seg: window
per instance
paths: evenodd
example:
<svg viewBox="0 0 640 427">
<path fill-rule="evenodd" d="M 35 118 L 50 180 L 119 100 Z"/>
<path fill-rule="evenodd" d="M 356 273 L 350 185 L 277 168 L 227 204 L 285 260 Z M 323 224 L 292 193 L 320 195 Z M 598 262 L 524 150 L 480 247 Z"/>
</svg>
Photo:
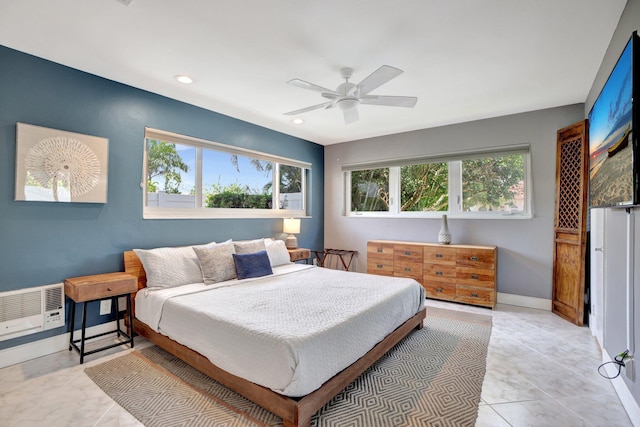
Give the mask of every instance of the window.
<svg viewBox="0 0 640 427">
<path fill-rule="evenodd" d="M 404 166 L 400 167 L 400 204 L 399 208 L 401 212 L 447 211 L 449 198 L 448 193 L 448 163 L 444 162 L 435 162 Z"/>
<path fill-rule="evenodd" d="M 480 152 L 415 159 L 407 159 L 364 165 L 343 165 L 346 185 L 346 206 L 351 206 L 346 215 L 407 217 L 424 216 L 439 216 L 444 213 L 456 216 L 495 218 L 507 216 L 531 218 L 530 187 L 530 155 L 528 146 L 518 146 Z"/>
<path fill-rule="evenodd" d="M 236 218 L 305 216 L 306 212 L 306 184 L 311 165 L 304 162 L 189 137 L 151 129 L 145 130 L 144 198 L 144 218 L 208 218 L 231 217 Z"/>
<path fill-rule="evenodd" d="M 389 168 L 382 168 L 378 169 L 374 169 L 358 171 L 351 172 L 351 211 L 358 212 L 376 212 L 389 210 Z"/>
</svg>

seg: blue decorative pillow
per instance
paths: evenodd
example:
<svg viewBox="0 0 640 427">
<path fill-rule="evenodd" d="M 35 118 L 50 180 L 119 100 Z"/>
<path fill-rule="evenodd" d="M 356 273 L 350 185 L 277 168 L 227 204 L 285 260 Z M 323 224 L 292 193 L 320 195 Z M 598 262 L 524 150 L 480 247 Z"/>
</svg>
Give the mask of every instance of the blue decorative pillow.
<svg viewBox="0 0 640 427">
<path fill-rule="evenodd" d="M 269 258 L 267 252 L 265 250 L 247 254 L 233 254 L 233 258 L 238 279 L 242 279 L 260 277 L 273 274 Z"/>
</svg>

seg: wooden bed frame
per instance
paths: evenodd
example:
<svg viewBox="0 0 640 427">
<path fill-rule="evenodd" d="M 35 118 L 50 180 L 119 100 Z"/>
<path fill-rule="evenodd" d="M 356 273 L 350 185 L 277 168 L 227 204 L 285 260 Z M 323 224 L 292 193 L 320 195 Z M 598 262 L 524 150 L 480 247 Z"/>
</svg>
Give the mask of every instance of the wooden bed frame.
<svg viewBox="0 0 640 427">
<path fill-rule="evenodd" d="M 282 395 L 237 376 L 231 374 L 212 364 L 207 358 L 197 352 L 186 347 L 161 334 L 155 332 L 149 326 L 134 318 L 134 331 L 168 352 L 172 354 L 198 370 L 283 419 L 283 427 L 309 427 L 312 416 L 328 402 L 414 329 L 422 329 L 424 319 L 426 315 L 426 308 L 423 309 L 400 326 L 354 363 L 327 381 L 318 389 L 303 397 L 293 398 Z M 138 289 L 146 288 L 146 275 L 143 267 L 137 255 L 132 251 L 124 251 L 125 272 L 134 275 L 138 280 Z M 135 306 L 132 299 L 132 308 L 135 315 Z"/>
</svg>

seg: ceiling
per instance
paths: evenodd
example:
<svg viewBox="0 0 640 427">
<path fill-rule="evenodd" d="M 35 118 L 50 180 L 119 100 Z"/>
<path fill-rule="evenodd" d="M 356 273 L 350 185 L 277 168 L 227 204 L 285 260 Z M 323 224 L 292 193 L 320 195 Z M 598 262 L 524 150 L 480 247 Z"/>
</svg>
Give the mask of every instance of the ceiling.
<svg viewBox="0 0 640 427">
<path fill-rule="evenodd" d="M 128 0 L 0 0 L 0 44 L 84 71 L 324 145 L 582 102 L 584 103 L 627 0 L 321 0 L 133 0 L 127 5 Z M 363 105 L 359 106 L 360 121 L 346 126 L 339 108 L 317 110 L 299 115 L 306 123 L 295 126 L 284 113 L 327 101 L 319 93 L 286 84 L 295 77 L 334 90 L 342 81 L 339 70 L 345 66 L 355 69 L 351 82 L 358 83 L 383 64 L 403 69 L 404 73 L 375 90 L 370 94 L 415 96 L 419 99 L 414 109 Z M 173 78 L 180 73 L 194 77 L 195 83 L 185 86 Z"/>
</svg>

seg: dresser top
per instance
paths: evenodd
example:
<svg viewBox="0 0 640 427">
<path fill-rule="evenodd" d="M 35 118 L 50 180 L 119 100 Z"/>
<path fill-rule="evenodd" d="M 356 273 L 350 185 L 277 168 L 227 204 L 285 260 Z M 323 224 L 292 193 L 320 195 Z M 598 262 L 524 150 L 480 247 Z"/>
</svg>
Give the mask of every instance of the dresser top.
<svg viewBox="0 0 640 427">
<path fill-rule="evenodd" d="M 409 245 L 424 246 L 441 247 L 445 248 L 447 247 L 463 249 L 478 249 L 491 250 L 495 250 L 498 248 L 495 246 L 480 245 L 458 244 L 444 244 L 428 242 L 414 242 L 408 241 L 386 240 L 372 240 L 367 243 L 371 243 L 376 244 L 376 243 L 387 244 L 396 244 Z"/>
</svg>

